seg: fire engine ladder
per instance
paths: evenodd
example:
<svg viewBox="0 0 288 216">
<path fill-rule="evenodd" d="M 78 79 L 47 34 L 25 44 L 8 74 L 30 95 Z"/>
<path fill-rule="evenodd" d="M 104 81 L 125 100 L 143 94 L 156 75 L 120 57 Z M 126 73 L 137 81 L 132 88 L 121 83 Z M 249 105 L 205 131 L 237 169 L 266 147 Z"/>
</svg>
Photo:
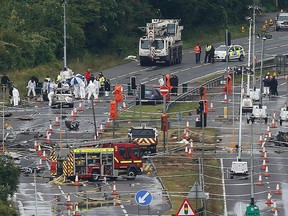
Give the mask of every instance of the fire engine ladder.
<svg viewBox="0 0 288 216">
<path fill-rule="evenodd" d="M 92 146 L 90 147 L 95 146 L 100 146 L 104 144 L 114 143 L 118 143 L 129 142 L 130 140 L 130 138 L 116 138 L 114 139 L 105 139 L 98 141 L 92 141 L 91 144 L 79 144 L 73 145 L 73 148 L 76 148 L 84 146 L 87 147 Z"/>
</svg>

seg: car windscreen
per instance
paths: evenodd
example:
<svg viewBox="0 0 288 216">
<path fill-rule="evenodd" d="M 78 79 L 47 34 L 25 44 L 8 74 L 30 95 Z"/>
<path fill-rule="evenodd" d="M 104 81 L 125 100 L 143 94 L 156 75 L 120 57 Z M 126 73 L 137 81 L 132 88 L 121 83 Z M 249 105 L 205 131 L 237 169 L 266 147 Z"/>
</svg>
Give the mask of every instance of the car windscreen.
<svg viewBox="0 0 288 216">
<path fill-rule="evenodd" d="M 288 16 L 279 16 L 278 19 L 278 21 L 288 21 Z"/>
<path fill-rule="evenodd" d="M 141 48 L 144 49 L 149 49 L 149 44 L 148 40 L 141 40 Z"/>
<path fill-rule="evenodd" d="M 226 46 L 221 46 L 217 48 L 216 47 L 216 51 L 227 51 L 227 50 Z"/>
<path fill-rule="evenodd" d="M 164 41 L 162 40 L 154 40 L 152 44 L 153 47 L 155 47 L 155 49 L 163 49 L 164 47 Z"/>
</svg>

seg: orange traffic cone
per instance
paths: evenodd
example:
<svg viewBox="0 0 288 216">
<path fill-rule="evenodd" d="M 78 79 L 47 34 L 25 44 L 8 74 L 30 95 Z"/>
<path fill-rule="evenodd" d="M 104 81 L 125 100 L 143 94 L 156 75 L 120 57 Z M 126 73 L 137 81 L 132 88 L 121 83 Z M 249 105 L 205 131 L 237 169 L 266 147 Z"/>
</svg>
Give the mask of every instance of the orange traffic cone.
<svg viewBox="0 0 288 216">
<path fill-rule="evenodd" d="M 80 101 L 78 107 L 78 111 L 83 111 L 82 102 L 83 101 Z"/>
<path fill-rule="evenodd" d="M 37 142 L 38 141 L 34 140 L 34 150 L 37 150 L 38 148 Z"/>
<path fill-rule="evenodd" d="M 263 159 L 262 167 L 261 168 L 262 170 L 266 170 L 267 165 L 265 160 Z"/>
<path fill-rule="evenodd" d="M 186 131 L 189 131 L 190 129 L 189 125 L 189 121 L 186 122 L 186 128 L 185 126 Z"/>
<path fill-rule="evenodd" d="M 114 206 L 120 206 L 121 202 L 119 198 L 119 196 L 114 196 Z"/>
<path fill-rule="evenodd" d="M 188 157 L 192 157 L 192 151 L 189 147 L 188 153 Z"/>
<path fill-rule="evenodd" d="M 52 134 L 48 133 L 46 135 L 46 144 L 50 144 L 50 135 Z"/>
<path fill-rule="evenodd" d="M 277 182 L 276 187 L 276 189 L 274 193 L 276 195 L 280 195 L 281 194 L 280 185 L 279 187 L 279 182 Z"/>
<path fill-rule="evenodd" d="M 259 174 L 258 182 L 258 186 L 262 186 L 263 185 L 262 176 L 263 175 Z"/>
<path fill-rule="evenodd" d="M 228 103 L 227 94 L 224 95 L 224 99 L 223 103 Z"/>
<path fill-rule="evenodd" d="M 38 168 L 40 168 L 42 167 L 42 159 L 41 158 L 39 159 Z"/>
<path fill-rule="evenodd" d="M 188 130 L 186 130 L 185 137 L 185 139 L 189 139 L 190 137 Z"/>
<path fill-rule="evenodd" d="M 96 95 L 95 100 L 95 102 L 98 103 L 99 101 L 99 99 Z"/>
<path fill-rule="evenodd" d="M 41 155 L 42 161 L 46 161 L 47 157 L 46 159 L 46 153 L 44 149 L 42 156 Z"/>
<path fill-rule="evenodd" d="M 270 141 L 272 137 L 271 132 L 271 130 L 268 134 L 267 141 Z"/>
<path fill-rule="evenodd" d="M 67 197 L 66 206 L 70 208 L 71 203 L 70 198 L 70 194 L 68 193 Z"/>
<path fill-rule="evenodd" d="M 265 133 L 267 136 L 269 134 L 270 130 L 270 128 L 268 124 L 267 129 Z"/>
<path fill-rule="evenodd" d="M 262 149 L 261 154 L 263 158 L 266 151 L 265 146 L 263 146 Z"/>
<path fill-rule="evenodd" d="M 74 216 L 80 216 L 80 213 L 78 207 L 78 203 L 76 201 L 75 206 L 75 212 Z"/>
<path fill-rule="evenodd" d="M 77 110 L 76 107 L 73 109 L 73 113 L 74 117 L 78 116 Z"/>
<path fill-rule="evenodd" d="M 268 161 L 267 152 L 265 152 L 264 155 L 264 159 L 267 163 Z"/>
<path fill-rule="evenodd" d="M 101 122 L 100 126 L 99 133 L 102 134 L 104 133 L 103 124 Z"/>
<path fill-rule="evenodd" d="M 188 147 L 186 145 L 185 150 L 185 155 L 188 156 L 189 155 L 188 151 Z"/>
<path fill-rule="evenodd" d="M 73 109 L 71 110 L 70 119 L 73 120 L 74 120 L 74 114 Z"/>
<path fill-rule="evenodd" d="M 192 150 L 190 151 L 194 151 L 194 146 L 193 141 L 194 140 L 190 139 L 190 147 L 188 147 Z"/>
<path fill-rule="evenodd" d="M 277 128 L 275 121 L 275 120 L 276 119 L 272 118 L 271 128 Z"/>
<path fill-rule="evenodd" d="M 259 140 L 259 145 L 262 145 L 263 143 L 263 137 L 261 133 Z"/>
<path fill-rule="evenodd" d="M 48 133 L 51 133 L 49 134 L 53 133 L 52 123 L 50 122 L 49 126 Z"/>
<path fill-rule="evenodd" d="M 115 181 L 113 181 L 113 189 L 111 194 L 113 195 L 117 195 L 119 193 L 117 193 Z"/>
<path fill-rule="evenodd" d="M 42 154 L 41 145 L 38 145 L 38 155 L 41 156 Z"/>
<path fill-rule="evenodd" d="M 79 184 L 78 173 L 76 173 L 75 177 L 74 186 L 78 186 Z"/>
<path fill-rule="evenodd" d="M 267 206 L 271 206 L 272 204 L 271 195 L 269 190 L 268 192 L 267 201 L 266 202 Z"/>
<path fill-rule="evenodd" d="M 56 116 L 54 126 L 60 126 L 60 124 L 58 114 L 56 114 Z"/>
<path fill-rule="evenodd" d="M 123 110 L 127 110 L 126 104 L 124 100 L 123 102 L 123 106 L 122 104 L 123 108 Z"/>
<path fill-rule="evenodd" d="M 110 127 L 111 125 L 110 118 L 108 116 L 106 123 L 106 127 Z"/>
<path fill-rule="evenodd" d="M 215 112 L 213 105 L 213 101 L 212 103 L 211 101 L 210 106 L 209 112 Z"/>
<path fill-rule="evenodd" d="M 265 171 L 264 176 L 266 177 L 270 177 L 269 170 L 268 172 L 268 167 L 267 165 Z"/>
<path fill-rule="evenodd" d="M 277 211 L 276 202 L 276 200 L 273 201 L 273 206 L 272 210 L 273 212 Z"/>
</svg>

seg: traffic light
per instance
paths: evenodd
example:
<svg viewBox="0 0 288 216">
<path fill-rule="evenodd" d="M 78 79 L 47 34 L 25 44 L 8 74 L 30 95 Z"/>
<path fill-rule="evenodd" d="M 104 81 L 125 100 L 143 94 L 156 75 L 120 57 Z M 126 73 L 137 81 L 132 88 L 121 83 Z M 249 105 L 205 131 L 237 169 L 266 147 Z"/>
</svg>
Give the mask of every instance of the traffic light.
<svg viewBox="0 0 288 216">
<path fill-rule="evenodd" d="M 130 77 L 130 81 L 131 87 L 133 90 L 137 89 L 136 81 L 136 77 L 135 76 L 131 76 L 133 77 Z"/>
<path fill-rule="evenodd" d="M 168 115 L 166 114 L 162 114 L 161 117 L 161 129 L 163 132 L 167 132 L 168 130 Z"/>
<path fill-rule="evenodd" d="M 114 98 L 116 102 L 123 102 L 123 89 L 121 85 L 116 86 L 114 88 L 114 93 L 113 91 L 114 95 Z"/>
<path fill-rule="evenodd" d="M 206 88 L 205 86 L 201 86 L 199 89 L 199 94 L 201 99 L 206 99 L 206 91 L 207 93 Z"/>
<path fill-rule="evenodd" d="M 145 85 L 143 84 L 141 84 L 140 89 L 140 97 L 141 99 L 145 99 Z"/>
<path fill-rule="evenodd" d="M 109 115 L 110 119 L 111 119 L 115 120 L 117 117 L 117 103 L 114 99 L 114 101 L 111 101 L 110 104 L 110 117 Z"/>
<path fill-rule="evenodd" d="M 203 113 L 204 109 L 204 102 L 205 101 L 201 100 L 199 102 L 199 108 L 197 110 L 197 114 L 199 114 Z"/>
</svg>

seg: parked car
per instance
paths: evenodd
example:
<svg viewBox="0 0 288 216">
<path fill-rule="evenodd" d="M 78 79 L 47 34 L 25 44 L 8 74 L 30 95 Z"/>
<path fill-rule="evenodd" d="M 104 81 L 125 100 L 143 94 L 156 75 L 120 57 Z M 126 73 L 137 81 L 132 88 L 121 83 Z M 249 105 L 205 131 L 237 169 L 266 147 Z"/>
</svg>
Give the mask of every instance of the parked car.
<svg viewBox="0 0 288 216">
<path fill-rule="evenodd" d="M 275 19 L 276 23 L 276 31 L 279 31 L 281 29 L 288 29 L 288 13 L 280 13 L 280 15 L 279 13 Z"/>
<path fill-rule="evenodd" d="M 61 108 L 61 104 L 62 106 L 62 108 L 72 108 L 74 107 L 73 96 L 70 90 L 69 91 L 63 92 L 61 93 L 57 91 L 57 92 L 53 98 L 52 101 L 52 108 Z"/>
<path fill-rule="evenodd" d="M 214 58 L 216 59 L 214 60 L 225 61 L 236 60 L 243 61 L 243 60 L 245 57 L 245 52 L 244 48 L 240 45 L 232 45 L 227 48 L 226 45 L 220 45 L 220 46 L 216 48 Z"/>
<path fill-rule="evenodd" d="M 146 87 L 145 92 L 145 97 L 141 99 L 141 103 L 146 104 L 157 105 L 155 104 L 163 103 L 163 98 L 160 92 L 157 88 L 155 88 L 147 89 Z M 139 95 L 136 96 L 136 105 L 139 105 L 140 103 L 140 96 L 139 98 L 140 92 Z M 168 102 L 170 98 L 169 93 L 166 99 Z"/>
</svg>

